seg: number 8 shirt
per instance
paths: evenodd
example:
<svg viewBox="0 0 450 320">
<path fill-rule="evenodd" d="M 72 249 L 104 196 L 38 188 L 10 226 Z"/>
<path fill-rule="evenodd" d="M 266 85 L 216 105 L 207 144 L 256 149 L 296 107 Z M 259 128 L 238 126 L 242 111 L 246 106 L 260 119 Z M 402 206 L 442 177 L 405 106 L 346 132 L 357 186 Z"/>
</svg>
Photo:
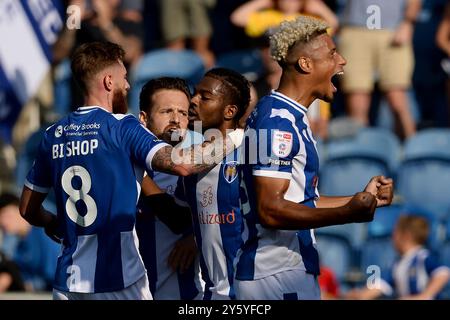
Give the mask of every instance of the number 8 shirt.
<svg viewBox="0 0 450 320">
<path fill-rule="evenodd" d="M 132 115 L 119 115 L 113 114 L 100 107 L 93 106 L 80 108 L 47 129 L 38 151 L 37 157 L 25 181 L 27 187 L 37 192 L 46 193 L 53 187 L 55 193 L 59 230 L 63 238 L 62 253 L 58 259 L 54 287 L 59 290 L 72 292 L 89 293 L 109 292 L 121 290 L 133 284 L 145 275 L 145 269 L 138 251 L 138 242 L 135 230 L 136 203 L 139 197 L 143 170 L 152 171 L 151 164 L 154 154 L 167 144 L 159 140 L 144 127 Z"/>
</svg>

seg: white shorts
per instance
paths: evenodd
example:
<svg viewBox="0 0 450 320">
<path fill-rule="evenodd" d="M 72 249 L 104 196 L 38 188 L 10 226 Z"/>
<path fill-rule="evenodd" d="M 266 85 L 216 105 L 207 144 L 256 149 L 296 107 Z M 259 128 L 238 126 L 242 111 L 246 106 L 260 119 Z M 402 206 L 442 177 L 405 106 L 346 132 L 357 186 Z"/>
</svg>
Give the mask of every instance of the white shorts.
<svg viewBox="0 0 450 320">
<path fill-rule="evenodd" d="M 97 293 L 88 293 L 66 292 L 55 289 L 53 289 L 53 300 L 154 300 L 150 291 L 147 275 L 144 275 L 143 277 L 133 284 L 124 289 L 118 291 Z"/>
<path fill-rule="evenodd" d="M 301 270 L 288 270 L 261 279 L 245 281 L 234 279 L 234 284 L 237 300 L 320 300 L 321 295 L 319 285 L 317 280 L 317 276 L 307 273 Z"/>
</svg>

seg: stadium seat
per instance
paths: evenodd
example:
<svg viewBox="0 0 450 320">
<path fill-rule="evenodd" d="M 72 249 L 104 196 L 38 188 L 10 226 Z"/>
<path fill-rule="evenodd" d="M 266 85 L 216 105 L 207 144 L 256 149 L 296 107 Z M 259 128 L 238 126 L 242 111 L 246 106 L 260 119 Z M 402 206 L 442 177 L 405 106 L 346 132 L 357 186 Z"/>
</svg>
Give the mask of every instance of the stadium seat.
<svg viewBox="0 0 450 320">
<path fill-rule="evenodd" d="M 344 236 L 343 237 L 316 230 L 316 234 L 317 246 L 321 265 L 329 267 L 334 271 L 336 276 L 341 283 L 346 281 L 348 273 L 351 271 L 354 265 L 353 256 L 353 251 L 351 245 Z"/>
<path fill-rule="evenodd" d="M 366 273 L 369 266 L 378 266 L 381 272 L 387 272 L 392 266 L 394 262 L 398 255 L 393 246 L 391 239 L 391 235 L 386 237 L 378 237 L 368 238 L 361 252 L 361 272 Z"/>
<path fill-rule="evenodd" d="M 375 265 L 379 267 L 381 272 L 385 272 L 391 268 L 395 260 L 398 255 L 393 246 L 392 241 L 392 233 L 398 218 L 404 212 L 404 206 L 395 204 L 393 206 L 378 208 L 373 221 L 368 223 L 367 234 L 367 239 L 361 251 L 361 271 L 366 274 L 368 266 Z"/>
<path fill-rule="evenodd" d="M 437 129 L 429 129 L 421 131 L 406 141 L 404 151 L 404 156 L 405 160 L 422 159 L 435 158 L 437 159 L 450 160 L 450 129 Z"/>
<path fill-rule="evenodd" d="M 315 230 L 322 234 L 327 234 L 333 236 L 341 237 L 346 239 L 355 250 L 359 250 L 364 243 L 367 235 L 367 229 L 366 224 L 362 223 L 351 223 L 349 224 L 337 225 L 319 228 Z"/>
<path fill-rule="evenodd" d="M 393 205 L 385 207 L 377 208 L 373 221 L 367 224 L 367 238 L 375 238 L 390 237 L 393 231 L 398 218 L 403 210 L 403 206 L 397 204 L 393 204 Z"/>
<path fill-rule="evenodd" d="M 148 80 L 164 76 L 184 78 L 187 81 L 191 88 L 200 81 L 205 71 L 202 59 L 194 51 L 188 50 L 179 50 L 159 49 L 145 54 L 137 64 L 131 73 L 131 85 L 129 105 L 131 112 L 137 115 L 139 110 L 139 94 L 142 87 Z"/>
<path fill-rule="evenodd" d="M 231 69 L 236 71 L 244 75 L 250 81 L 255 81 L 263 75 L 264 69 L 261 56 L 259 50 L 254 49 L 252 50 L 239 50 L 226 53 L 222 54 L 217 57 L 216 64 L 217 67 L 222 67 Z"/>
<path fill-rule="evenodd" d="M 389 175 L 388 164 L 378 157 L 366 156 L 358 153 L 358 147 L 351 147 L 346 150 L 340 150 L 340 155 L 333 154 L 333 150 L 328 149 L 327 155 L 327 159 L 321 167 L 319 185 L 320 193 L 326 195 L 332 196 L 347 195 L 352 195 L 358 192 L 363 191 L 370 179 L 374 176 L 382 174 Z"/>
<path fill-rule="evenodd" d="M 356 135 L 339 140 L 329 142 L 326 146 L 326 160 L 321 167 L 319 188 L 321 193 L 325 195 L 351 195 L 364 189 L 371 177 L 382 174 L 388 176 L 392 176 L 392 172 L 396 170 L 400 156 L 400 144 L 398 140 L 391 132 L 378 128 L 364 128 L 357 131 Z"/>
<path fill-rule="evenodd" d="M 399 168 L 397 178 L 397 188 L 406 204 L 407 203 L 419 208 L 432 212 L 441 219 L 445 218 L 450 209 L 450 199 L 448 190 L 450 190 L 450 129 L 430 129 L 418 133 L 406 142 L 404 152 L 404 159 Z"/>
<path fill-rule="evenodd" d="M 401 144 L 397 136 L 390 131 L 380 128 L 362 128 L 358 133 L 356 139 L 359 144 L 363 146 L 364 150 L 369 149 L 376 150 L 376 155 L 381 158 L 388 164 L 389 168 L 391 174 L 395 173 L 401 159 Z"/>
</svg>

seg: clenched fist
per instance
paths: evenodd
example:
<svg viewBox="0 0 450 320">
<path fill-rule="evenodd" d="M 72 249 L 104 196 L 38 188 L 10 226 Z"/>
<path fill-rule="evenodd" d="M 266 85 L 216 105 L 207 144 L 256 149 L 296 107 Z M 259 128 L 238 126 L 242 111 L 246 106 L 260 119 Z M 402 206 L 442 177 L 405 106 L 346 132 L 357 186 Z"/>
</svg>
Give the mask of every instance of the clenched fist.
<svg viewBox="0 0 450 320">
<path fill-rule="evenodd" d="M 382 176 L 376 176 L 371 179 L 366 187 L 364 191 L 369 192 L 376 197 L 377 203 L 377 207 L 387 206 L 391 204 L 393 197 L 393 192 L 394 188 L 393 185 L 393 181 L 391 178 L 387 178 L 381 175 Z"/>
<path fill-rule="evenodd" d="M 374 216 L 375 210 L 377 206 L 377 200 L 375 196 L 368 192 L 359 192 L 353 196 L 351 200 L 347 203 L 346 207 L 349 211 L 349 213 L 352 218 L 352 222 L 365 222 L 372 221 Z"/>
</svg>

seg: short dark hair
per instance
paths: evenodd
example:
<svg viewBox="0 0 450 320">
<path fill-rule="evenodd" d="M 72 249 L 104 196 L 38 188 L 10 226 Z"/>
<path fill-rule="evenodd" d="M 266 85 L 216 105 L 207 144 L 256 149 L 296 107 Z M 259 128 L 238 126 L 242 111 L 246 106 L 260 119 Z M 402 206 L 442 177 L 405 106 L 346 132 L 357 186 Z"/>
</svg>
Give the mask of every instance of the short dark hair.
<svg viewBox="0 0 450 320">
<path fill-rule="evenodd" d="M 125 52 L 122 47 L 114 43 L 108 42 L 89 42 L 78 47 L 72 55 L 71 68 L 73 76 L 83 93 L 87 93 L 88 86 L 87 82 L 93 78 L 97 73 L 112 65 L 116 64 L 119 60 L 123 61 L 125 54 Z"/>
<path fill-rule="evenodd" d="M 150 112 L 152 107 L 152 102 L 151 100 L 154 94 L 159 90 L 177 90 L 183 92 L 186 96 L 190 103 L 191 95 L 190 90 L 188 85 L 186 81 L 180 78 L 174 77 L 159 77 L 161 78 L 152 79 L 145 83 L 140 93 L 139 102 L 139 107 L 141 111 Z"/>
<path fill-rule="evenodd" d="M 225 68 L 215 68 L 208 71 L 205 75 L 205 77 L 211 77 L 221 81 L 227 86 L 228 90 L 227 96 L 230 100 L 230 103 L 234 104 L 238 107 L 238 111 L 235 119 L 238 120 L 244 115 L 248 106 L 250 102 L 250 82 L 241 74 L 233 70 Z"/>
<path fill-rule="evenodd" d="M 9 205 L 14 205 L 19 206 L 19 199 L 16 195 L 9 193 L 4 193 L 0 195 L 0 209 L 1 209 Z"/>
</svg>

